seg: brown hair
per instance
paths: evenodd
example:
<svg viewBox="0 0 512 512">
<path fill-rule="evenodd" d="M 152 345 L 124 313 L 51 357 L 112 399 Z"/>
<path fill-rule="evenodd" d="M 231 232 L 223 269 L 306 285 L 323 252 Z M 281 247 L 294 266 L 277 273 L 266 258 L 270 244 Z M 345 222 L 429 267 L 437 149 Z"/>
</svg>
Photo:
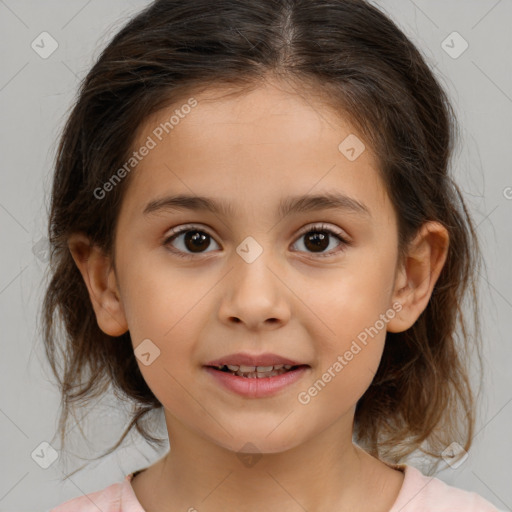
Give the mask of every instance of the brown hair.
<svg viewBox="0 0 512 512">
<path fill-rule="evenodd" d="M 149 443 L 162 443 L 143 424 L 149 412 L 162 407 L 141 376 L 128 332 L 115 339 L 100 330 L 83 280 L 66 244 L 70 233 L 81 231 L 108 254 L 114 254 L 113 242 L 119 206 L 131 176 L 124 179 L 100 201 L 93 194 L 129 158 L 138 128 L 149 115 L 193 93 L 223 84 L 245 90 L 274 75 L 322 99 L 349 119 L 378 157 L 381 174 L 398 217 L 399 255 L 404 258 L 408 243 L 425 221 L 434 220 L 446 226 L 450 239 L 448 257 L 426 308 L 412 327 L 401 333 L 388 333 L 381 363 L 370 387 L 357 403 L 354 422 L 355 440 L 373 455 L 397 463 L 417 449 L 440 461 L 441 452 L 455 440 L 467 451 L 473 438 L 475 400 L 468 378 L 470 348 L 477 350 L 480 362 L 480 329 L 475 278 L 480 261 L 480 250 L 474 227 L 461 194 L 448 172 L 458 130 L 455 115 L 445 92 L 418 50 L 387 16 L 364 0 L 219 0 L 212 5 L 212 0 L 157 0 L 128 22 L 114 37 L 81 84 L 77 100 L 63 130 L 57 151 L 49 220 L 50 276 L 42 311 L 46 353 L 63 395 L 59 428 L 63 445 L 69 412 L 112 387 L 119 398 L 127 398 L 133 405 L 133 416 L 118 442 L 101 457 L 115 450 L 134 426 Z M 471 338 L 462 303 L 469 288 L 476 334 Z M 56 319 L 61 319 L 66 334 L 60 339 Z M 456 336 L 460 324 L 462 337 Z"/>
</svg>

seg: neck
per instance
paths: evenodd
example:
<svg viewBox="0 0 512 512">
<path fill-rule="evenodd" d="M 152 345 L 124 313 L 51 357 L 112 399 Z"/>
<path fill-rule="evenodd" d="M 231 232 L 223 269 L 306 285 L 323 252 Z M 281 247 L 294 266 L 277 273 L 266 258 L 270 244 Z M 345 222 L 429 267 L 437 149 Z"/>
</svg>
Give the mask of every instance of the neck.
<svg viewBox="0 0 512 512">
<path fill-rule="evenodd" d="M 138 482 L 133 481 L 133 488 L 141 504 L 147 512 L 173 512 L 179 510 L 195 510 L 212 512 L 239 509 L 249 512 L 265 510 L 269 512 L 305 510 L 313 512 L 331 508 L 341 512 L 360 508 L 362 502 L 368 505 L 370 498 L 375 491 L 381 492 L 378 498 L 385 508 L 375 510 L 388 511 L 394 501 L 401 485 L 397 472 L 371 456 L 352 443 L 351 425 L 333 424 L 320 435 L 288 450 L 277 453 L 247 453 L 250 449 L 234 452 L 192 432 L 180 422 L 167 418 L 168 428 L 172 442 L 170 452 L 147 470 L 137 476 Z M 394 486 L 386 499 L 382 494 L 383 481 L 395 472 Z"/>
</svg>

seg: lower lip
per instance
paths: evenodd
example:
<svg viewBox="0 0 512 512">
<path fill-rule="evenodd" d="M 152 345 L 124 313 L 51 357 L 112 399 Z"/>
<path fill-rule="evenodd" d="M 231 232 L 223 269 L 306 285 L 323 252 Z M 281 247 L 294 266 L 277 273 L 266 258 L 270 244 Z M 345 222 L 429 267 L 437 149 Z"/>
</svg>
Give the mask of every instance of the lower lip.
<svg viewBox="0 0 512 512">
<path fill-rule="evenodd" d="M 205 367 L 205 370 L 209 373 L 222 385 L 226 388 L 240 395 L 250 398 L 257 398 L 270 396 L 274 395 L 284 388 L 298 381 L 305 373 L 310 368 L 307 366 L 301 366 L 295 369 L 276 376 L 260 378 L 256 378 L 241 377 L 228 372 L 213 369 L 212 367 Z"/>
</svg>

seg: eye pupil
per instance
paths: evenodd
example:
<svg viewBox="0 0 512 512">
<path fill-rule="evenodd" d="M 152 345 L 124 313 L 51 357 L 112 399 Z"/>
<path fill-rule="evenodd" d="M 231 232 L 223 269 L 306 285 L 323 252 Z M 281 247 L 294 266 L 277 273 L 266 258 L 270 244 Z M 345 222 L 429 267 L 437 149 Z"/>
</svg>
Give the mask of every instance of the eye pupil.
<svg viewBox="0 0 512 512">
<path fill-rule="evenodd" d="M 164 241 L 164 245 L 170 245 L 169 249 L 174 252 L 183 257 L 192 257 L 192 255 L 198 255 L 202 253 L 206 253 L 214 238 L 206 232 L 200 229 L 194 229 L 190 228 L 176 232 Z M 307 252 L 314 253 L 322 256 L 325 254 L 326 256 L 336 252 L 340 252 L 348 243 L 337 233 L 330 230 L 322 226 L 311 228 L 308 232 L 303 232 L 299 239 L 303 240 L 302 244 L 304 245 Z M 340 242 L 340 248 L 336 251 L 327 252 L 331 239 L 332 236 Z M 186 247 L 181 249 L 178 248 L 172 249 L 173 241 L 178 238 L 182 239 L 181 243 Z"/>
<path fill-rule="evenodd" d="M 306 241 L 305 245 L 309 250 L 313 250 L 314 253 L 317 250 L 323 251 L 329 246 L 328 240 L 328 236 L 325 232 L 317 231 L 311 231 L 306 236 Z M 309 245 L 311 242 L 311 248 Z"/>
<path fill-rule="evenodd" d="M 208 235 L 199 231 L 188 231 L 185 235 L 184 242 L 188 250 L 194 251 L 194 249 L 198 249 L 200 251 L 205 249 L 209 247 L 210 243 Z M 207 242 L 205 245 L 205 240 Z"/>
</svg>

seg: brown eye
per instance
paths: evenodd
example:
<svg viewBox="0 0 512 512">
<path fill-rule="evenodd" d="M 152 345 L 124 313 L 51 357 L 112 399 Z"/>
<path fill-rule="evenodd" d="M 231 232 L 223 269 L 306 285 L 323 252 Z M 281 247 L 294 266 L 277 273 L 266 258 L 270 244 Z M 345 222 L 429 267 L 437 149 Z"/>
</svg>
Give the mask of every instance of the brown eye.
<svg viewBox="0 0 512 512">
<path fill-rule="evenodd" d="M 172 252 L 182 257 L 192 257 L 193 254 L 202 254 L 209 248 L 213 239 L 209 234 L 202 230 L 188 226 L 176 231 L 164 240 L 163 245 L 168 246 Z"/>
<path fill-rule="evenodd" d="M 312 250 L 314 252 L 323 252 L 328 247 L 329 243 L 329 234 L 325 232 L 316 231 L 318 232 L 310 232 L 305 235 L 305 246 L 308 250 Z"/>
<path fill-rule="evenodd" d="M 205 231 L 197 227 L 188 225 L 174 231 L 164 240 L 163 245 L 169 248 L 169 250 L 178 256 L 184 258 L 192 258 L 196 255 L 204 254 L 211 251 L 206 250 L 210 248 L 213 237 Z M 350 243 L 341 234 L 322 224 L 320 225 L 311 227 L 307 230 L 303 231 L 298 240 L 303 240 L 304 250 L 300 249 L 299 250 L 325 257 L 334 255 L 345 249 Z M 337 245 L 328 250 L 337 240 Z"/>
<path fill-rule="evenodd" d="M 321 256 L 329 256 L 335 254 L 344 249 L 349 243 L 338 233 L 324 225 L 314 226 L 305 231 L 300 235 L 299 240 L 304 240 L 303 244 L 306 251 L 318 254 Z M 339 242 L 337 246 L 334 247 L 334 250 L 326 251 L 331 244 L 333 239 L 335 239 Z"/>
</svg>

